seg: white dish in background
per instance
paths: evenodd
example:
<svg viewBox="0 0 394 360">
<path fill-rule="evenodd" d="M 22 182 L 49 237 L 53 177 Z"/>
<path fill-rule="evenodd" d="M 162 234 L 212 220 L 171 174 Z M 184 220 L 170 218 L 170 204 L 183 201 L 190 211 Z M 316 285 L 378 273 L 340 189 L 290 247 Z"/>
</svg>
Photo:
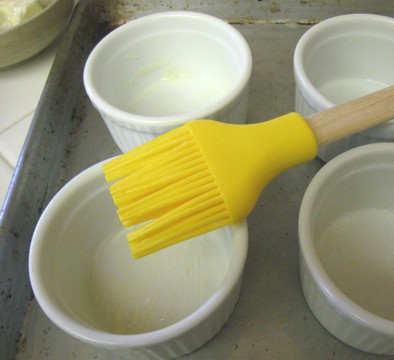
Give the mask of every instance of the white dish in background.
<svg viewBox="0 0 394 360">
<path fill-rule="evenodd" d="M 56 39 L 64 29 L 68 22 L 74 6 L 74 0 L 53 0 L 52 2 L 42 1 L 45 7 L 41 12 L 13 27 L 0 31 L 0 69 L 4 69 L 18 64 L 32 57 L 40 52 Z"/>
<path fill-rule="evenodd" d="M 252 67 L 251 53 L 248 44 L 240 33 L 231 25 L 213 16 L 192 12 L 173 11 L 149 15 L 133 20 L 110 33 L 94 48 L 87 61 L 84 72 L 84 82 L 86 90 L 93 104 L 99 111 L 119 148 L 125 152 L 141 144 L 190 120 L 205 118 L 233 123 L 244 123 L 246 119 L 249 81 Z"/>
<path fill-rule="evenodd" d="M 335 17 L 325 20 L 309 29 L 298 41 L 294 54 L 294 73 L 296 84 L 296 93 L 295 108 L 298 113 L 305 116 L 312 114 L 394 84 L 394 19 L 380 15 L 366 14 L 350 14 Z M 319 157 L 326 162 L 346 150 L 364 144 L 388 141 L 394 141 L 394 120 L 325 146 L 319 150 Z"/>
<path fill-rule="evenodd" d="M 68 183 L 53 199 L 42 214 L 34 233 L 29 256 L 29 268 L 32 287 L 38 302 L 50 319 L 64 331 L 81 340 L 133 359 L 169 359 L 189 353 L 209 341 L 223 326 L 233 311 L 239 295 L 248 246 L 247 227 L 245 223 L 219 229 L 206 235 L 183 242 L 138 260 L 133 259 L 127 243 L 126 230 L 121 225 L 101 169 L 101 164 L 97 164 L 81 173 Z"/>
<path fill-rule="evenodd" d="M 299 219 L 300 267 L 302 287 L 307 302 L 315 316 L 328 331 L 347 344 L 361 350 L 373 353 L 390 355 L 394 355 L 394 264 L 393 260 L 394 252 L 394 144 L 390 143 L 364 145 L 345 152 L 326 164 L 312 180 L 306 191 L 301 206 Z"/>
</svg>

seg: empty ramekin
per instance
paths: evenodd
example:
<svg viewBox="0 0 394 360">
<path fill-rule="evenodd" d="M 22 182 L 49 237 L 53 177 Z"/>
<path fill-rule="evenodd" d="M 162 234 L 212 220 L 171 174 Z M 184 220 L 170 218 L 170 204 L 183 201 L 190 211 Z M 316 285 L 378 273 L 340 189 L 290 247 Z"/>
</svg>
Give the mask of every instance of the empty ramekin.
<svg viewBox="0 0 394 360">
<path fill-rule="evenodd" d="M 335 17 L 325 20 L 309 29 L 300 39 L 296 47 L 294 55 L 294 73 L 296 84 L 296 100 L 295 105 L 296 111 L 305 116 L 331 107 L 390 85 L 394 85 L 394 18 L 369 14 L 349 14 Z M 394 122 L 391 121 L 321 148 L 319 152 L 319 157 L 326 161 L 346 150 L 364 144 L 386 141 L 394 141 Z"/>
<path fill-rule="evenodd" d="M 215 17 L 200 13 L 180 11 L 153 14 L 133 20 L 110 33 L 94 48 L 87 61 L 84 72 L 84 82 L 86 90 L 94 106 L 98 109 L 115 141 L 122 151 L 127 151 L 190 120 L 204 118 L 233 123 L 242 123 L 246 122 L 248 87 L 252 66 L 251 52 L 247 43 L 240 33 L 231 25 Z"/>
<path fill-rule="evenodd" d="M 343 153 L 326 164 L 312 180 L 302 201 L 299 220 L 300 268 L 302 287 L 306 300 L 315 316 L 328 331 L 348 345 L 367 352 L 390 355 L 394 355 L 394 180 L 394 143 L 382 143 L 361 146 Z"/>
<path fill-rule="evenodd" d="M 223 326 L 231 314 L 238 299 L 246 257 L 248 244 L 247 227 L 245 223 L 220 229 L 205 235 L 178 244 L 143 258 L 135 260 L 130 253 L 125 230 L 120 224 L 99 164 L 86 170 L 68 183 L 53 199 L 42 214 L 33 236 L 29 258 L 29 268 L 32 287 L 37 300 L 43 310 L 52 321 L 67 333 L 85 342 L 110 350 L 128 359 L 169 359 L 189 353 L 209 341 Z"/>
</svg>

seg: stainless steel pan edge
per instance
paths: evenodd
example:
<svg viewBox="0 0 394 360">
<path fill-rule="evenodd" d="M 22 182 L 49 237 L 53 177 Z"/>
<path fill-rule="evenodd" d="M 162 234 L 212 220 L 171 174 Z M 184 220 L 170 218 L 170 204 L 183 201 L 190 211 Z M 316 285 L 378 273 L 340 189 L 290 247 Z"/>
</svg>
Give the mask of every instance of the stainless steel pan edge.
<svg viewBox="0 0 394 360">
<path fill-rule="evenodd" d="M 28 254 L 31 238 L 36 224 L 46 205 L 63 184 L 65 180 L 62 174 L 66 166 L 67 158 L 70 152 L 68 147 L 73 133 L 73 128 L 78 127 L 78 119 L 72 116 L 76 102 L 83 90 L 82 73 L 86 58 L 90 51 L 86 44 L 93 46 L 103 35 L 102 28 L 98 29 L 86 17 L 98 10 L 94 1 L 81 1 L 77 7 L 62 40 L 61 45 L 46 84 L 14 173 L 4 205 L 0 213 L 0 359 L 14 359 L 20 336 L 20 331 L 29 302 L 33 296 L 28 275 Z M 85 38 L 83 43 L 78 41 L 82 34 Z M 90 40 L 86 41 L 87 36 Z"/>
</svg>

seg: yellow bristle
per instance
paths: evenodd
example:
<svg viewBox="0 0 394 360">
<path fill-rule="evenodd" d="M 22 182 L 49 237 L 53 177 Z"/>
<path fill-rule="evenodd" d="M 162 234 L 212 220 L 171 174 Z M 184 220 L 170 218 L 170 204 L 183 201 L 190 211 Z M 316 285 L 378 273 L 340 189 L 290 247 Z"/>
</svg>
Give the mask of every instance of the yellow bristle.
<svg viewBox="0 0 394 360">
<path fill-rule="evenodd" d="M 134 171 L 133 173 L 136 178 L 150 177 L 155 174 L 162 174 L 171 173 L 171 169 L 172 170 L 181 164 L 185 168 L 185 163 L 196 159 L 200 159 L 200 154 L 195 152 L 199 151 L 196 146 L 191 145 L 186 148 L 181 150 L 176 149 L 172 149 L 165 153 L 158 154 L 156 157 L 147 160 L 145 164 Z"/>
<path fill-rule="evenodd" d="M 110 187 L 112 197 L 118 208 L 118 217 L 126 228 L 137 224 L 144 223 L 141 227 L 132 230 L 128 235 L 129 244 L 134 257 L 138 258 L 191 237 L 213 230 L 230 223 L 228 213 L 216 183 L 200 149 L 196 144 L 193 136 L 187 128 L 181 127 L 157 138 L 128 153 L 124 154 L 104 165 L 103 168 L 107 181 L 115 181 Z"/>
<path fill-rule="evenodd" d="M 142 195 L 147 192 L 155 191 L 155 189 L 163 188 L 168 184 L 172 184 L 175 182 L 195 173 L 201 172 L 208 167 L 201 159 L 200 157 L 194 159 L 194 161 L 185 161 L 185 163 L 178 166 L 170 166 L 166 167 L 166 171 L 163 171 L 156 174 L 152 172 L 149 176 L 140 176 L 133 174 L 118 181 L 109 188 L 115 201 L 119 196 L 120 204 L 122 199 L 125 199 L 125 195 L 130 196 L 134 193 Z"/>
<path fill-rule="evenodd" d="M 231 222 L 221 196 L 216 191 L 212 191 L 188 202 L 176 208 L 162 216 L 128 234 L 128 239 L 133 255 L 137 258 L 177 243 L 191 237 L 199 235 L 218 228 L 227 225 Z"/>
<path fill-rule="evenodd" d="M 169 230 L 179 226 L 180 221 L 182 221 L 182 232 L 184 228 L 184 226 L 191 219 L 195 219 L 196 217 L 200 220 L 205 218 L 210 215 L 215 214 L 225 209 L 221 200 L 217 195 L 211 193 L 192 200 L 168 212 L 162 216 L 148 223 L 144 226 L 133 231 L 132 239 L 136 241 L 142 240 L 147 236 L 151 237 L 160 231 L 160 235 Z"/>
<path fill-rule="evenodd" d="M 215 221 L 213 218 L 208 218 L 199 223 L 195 221 L 192 224 L 192 228 L 187 231 L 183 228 L 180 234 L 175 234 L 173 230 L 177 230 L 175 228 L 161 234 L 156 237 L 152 237 L 140 243 L 136 243 L 132 238 L 133 232 L 128 233 L 129 246 L 134 258 L 140 258 L 142 257 L 189 239 L 209 232 L 230 224 L 231 223 L 227 219 L 220 217 L 220 220 Z"/>
<path fill-rule="evenodd" d="M 103 171 L 108 182 L 114 181 L 130 174 L 134 172 L 152 161 L 155 157 L 159 157 L 167 153 L 173 149 L 177 149 L 179 151 L 178 147 L 183 144 L 193 139 L 189 130 L 182 127 L 173 130 L 144 144 L 139 147 L 116 158 L 103 165 Z"/>
<path fill-rule="evenodd" d="M 156 193 L 152 194 L 137 201 L 129 203 L 122 207 L 119 207 L 118 215 L 123 225 L 127 227 L 160 216 L 165 213 L 170 209 L 178 206 L 200 195 L 216 188 L 216 185 L 211 181 L 203 178 L 192 182 L 184 184 L 177 184 L 166 188 Z"/>
<path fill-rule="evenodd" d="M 149 186 L 144 182 L 140 182 L 133 184 L 133 186 L 129 188 L 121 189 L 121 191 L 111 192 L 116 205 L 120 208 L 132 205 L 131 202 L 135 202 L 141 199 L 148 201 L 147 197 L 160 195 L 164 190 L 165 192 L 174 190 L 179 192 L 180 188 L 186 186 L 190 183 L 196 181 L 209 175 L 208 171 L 202 167 L 194 167 L 194 171 L 180 172 L 178 173 L 184 176 L 168 176 L 162 179 L 149 179 Z"/>
</svg>

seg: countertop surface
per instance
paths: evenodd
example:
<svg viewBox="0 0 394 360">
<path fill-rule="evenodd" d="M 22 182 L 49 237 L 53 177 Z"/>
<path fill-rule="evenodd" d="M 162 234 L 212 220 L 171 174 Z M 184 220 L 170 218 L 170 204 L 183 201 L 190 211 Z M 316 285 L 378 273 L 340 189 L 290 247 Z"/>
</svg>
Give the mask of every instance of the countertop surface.
<svg viewBox="0 0 394 360">
<path fill-rule="evenodd" d="M 42 52 L 28 61 L 11 68 L 0 71 L 0 175 L 0 204 L 3 204 L 16 165 L 36 109 L 54 59 L 58 45 L 58 39 Z"/>
<path fill-rule="evenodd" d="M 0 70 L 0 208 L 2 207 L 20 154 L 22 149 L 43 90 L 49 74 L 61 40 L 61 36 L 39 54 L 24 62 L 7 69 Z M 77 4 L 78 0 L 73 3 Z"/>
</svg>

